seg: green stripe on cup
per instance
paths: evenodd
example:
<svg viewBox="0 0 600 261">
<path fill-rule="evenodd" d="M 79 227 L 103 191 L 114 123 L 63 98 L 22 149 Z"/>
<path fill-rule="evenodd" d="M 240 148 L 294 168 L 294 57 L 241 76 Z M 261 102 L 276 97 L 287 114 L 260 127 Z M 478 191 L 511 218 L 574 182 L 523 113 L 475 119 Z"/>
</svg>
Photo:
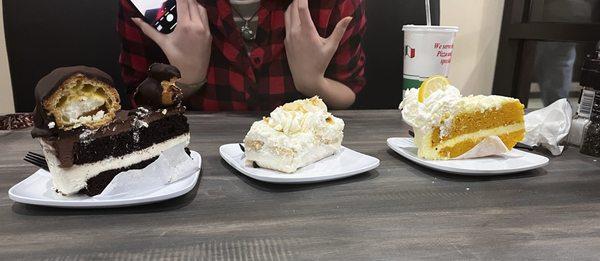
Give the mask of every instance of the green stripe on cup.
<svg viewBox="0 0 600 261">
<path fill-rule="evenodd" d="M 405 90 L 413 88 L 419 88 L 420 84 L 423 82 L 419 80 L 418 80 L 403 78 L 403 89 Z"/>
</svg>

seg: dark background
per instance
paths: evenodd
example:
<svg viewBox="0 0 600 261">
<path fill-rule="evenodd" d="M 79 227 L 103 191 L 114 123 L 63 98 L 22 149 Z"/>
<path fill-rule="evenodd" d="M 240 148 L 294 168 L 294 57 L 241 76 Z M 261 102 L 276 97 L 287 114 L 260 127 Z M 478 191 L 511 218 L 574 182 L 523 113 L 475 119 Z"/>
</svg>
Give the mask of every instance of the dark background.
<svg viewBox="0 0 600 261">
<path fill-rule="evenodd" d="M 115 79 L 117 87 L 122 86 L 118 61 L 120 45 L 116 29 L 116 21 L 118 9 L 118 0 L 97 0 L 13 0 L 3 1 L 5 31 L 16 112 L 25 112 L 34 110 L 33 90 L 38 80 L 56 67 L 79 65 L 86 65 L 96 67 L 112 75 Z M 364 47 L 367 54 L 367 63 L 366 67 L 367 85 L 357 99 L 356 108 L 396 108 L 402 97 L 402 77 L 403 41 L 402 24 L 425 24 L 424 0 L 364 0 L 367 5 L 367 32 L 364 41 Z M 434 24 L 439 24 L 439 0 L 431 0 Z"/>
<path fill-rule="evenodd" d="M 600 25 L 598 19 L 600 12 L 597 8 L 592 10 L 591 20 L 578 22 L 564 21 L 544 21 L 543 14 L 544 1 L 520 0 L 505 1 L 499 43 L 492 93 L 498 95 L 509 96 L 517 98 L 526 106 L 530 97 L 534 98 L 540 97 L 539 93 L 530 93 L 531 84 L 534 80 L 535 69 L 536 47 L 538 41 L 567 42 L 575 42 L 580 44 L 577 53 L 582 54 L 592 53 L 594 46 L 600 39 Z M 574 68 L 573 80 L 578 80 L 581 64 L 575 63 Z M 572 92 L 573 96 L 579 96 L 579 92 Z M 568 4 L 570 1 L 562 1 L 561 4 Z M 569 8 L 562 11 L 568 14 Z"/>
</svg>

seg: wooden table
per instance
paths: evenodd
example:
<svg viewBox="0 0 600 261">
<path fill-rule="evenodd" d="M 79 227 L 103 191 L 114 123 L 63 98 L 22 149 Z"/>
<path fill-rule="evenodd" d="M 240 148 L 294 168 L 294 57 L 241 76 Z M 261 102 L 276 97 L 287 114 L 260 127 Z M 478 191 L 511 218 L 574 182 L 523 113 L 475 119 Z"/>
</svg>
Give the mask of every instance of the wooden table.
<svg viewBox="0 0 600 261">
<path fill-rule="evenodd" d="M 10 187 L 34 172 L 36 168 L 21 160 L 27 151 L 40 151 L 39 145 L 29 137 L 29 131 L 17 131 L 0 135 L 0 260 L 11 260 L 15 258 L 65 260 L 98 258 L 105 259 L 191 258 L 206 260 L 300 260 L 465 259 L 597 259 L 600 254 L 600 160 L 580 154 L 577 149 L 569 148 L 562 156 L 552 157 L 548 167 L 515 175 L 479 178 L 444 174 L 420 167 L 400 157 L 386 146 L 387 137 L 407 136 L 407 128 L 397 110 L 375 111 L 341 111 L 334 113 L 346 121 L 344 146 L 380 158 L 381 164 L 376 170 L 347 179 L 311 185 L 274 185 L 251 180 L 233 170 L 219 156 L 218 149 L 221 144 L 241 141 L 253 120 L 259 119 L 259 114 L 238 114 L 226 113 L 191 115 L 189 119 L 193 135 L 191 148 L 201 153 L 203 160 L 201 181 L 192 192 L 178 198 L 150 205 L 118 209 L 71 210 L 42 207 L 13 203 L 6 193 Z"/>
</svg>

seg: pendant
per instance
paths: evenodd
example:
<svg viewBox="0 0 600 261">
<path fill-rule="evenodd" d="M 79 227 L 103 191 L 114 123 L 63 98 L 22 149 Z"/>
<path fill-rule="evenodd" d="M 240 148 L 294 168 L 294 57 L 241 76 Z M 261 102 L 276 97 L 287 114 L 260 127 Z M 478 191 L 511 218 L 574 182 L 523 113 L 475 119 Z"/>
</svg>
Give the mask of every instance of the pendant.
<svg viewBox="0 0 600 261">
<path fill-rule="evenodd" d="M 251 41 L 255 40 L 256 36 L 256 35 L 252 29 L 250 29 L 250 28 L 247 23 L 241 27 L 240 30 L 242 34 L 242 37 L 247 41 Z"/>
</svg>

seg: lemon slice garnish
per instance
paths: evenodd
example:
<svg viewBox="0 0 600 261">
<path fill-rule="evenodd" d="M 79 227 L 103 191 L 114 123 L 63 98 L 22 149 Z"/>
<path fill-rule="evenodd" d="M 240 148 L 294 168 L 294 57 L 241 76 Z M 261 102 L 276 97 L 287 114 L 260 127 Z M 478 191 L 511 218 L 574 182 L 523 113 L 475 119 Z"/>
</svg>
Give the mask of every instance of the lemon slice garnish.
<svg viewBox="0 0 600 261">
<path fill-rule="evenodd" d="M 418 95 L 418 101 L 421 103 L 426 99 L 433 93 L 436 91 L 444 89 L 448 86 L 450 85 L 450 84 L 449 80 L 445 77 L 440 75 L 435 75 L 428 78 L 424 81 L 421 84 L 419 88 Z"/>
</svg>

